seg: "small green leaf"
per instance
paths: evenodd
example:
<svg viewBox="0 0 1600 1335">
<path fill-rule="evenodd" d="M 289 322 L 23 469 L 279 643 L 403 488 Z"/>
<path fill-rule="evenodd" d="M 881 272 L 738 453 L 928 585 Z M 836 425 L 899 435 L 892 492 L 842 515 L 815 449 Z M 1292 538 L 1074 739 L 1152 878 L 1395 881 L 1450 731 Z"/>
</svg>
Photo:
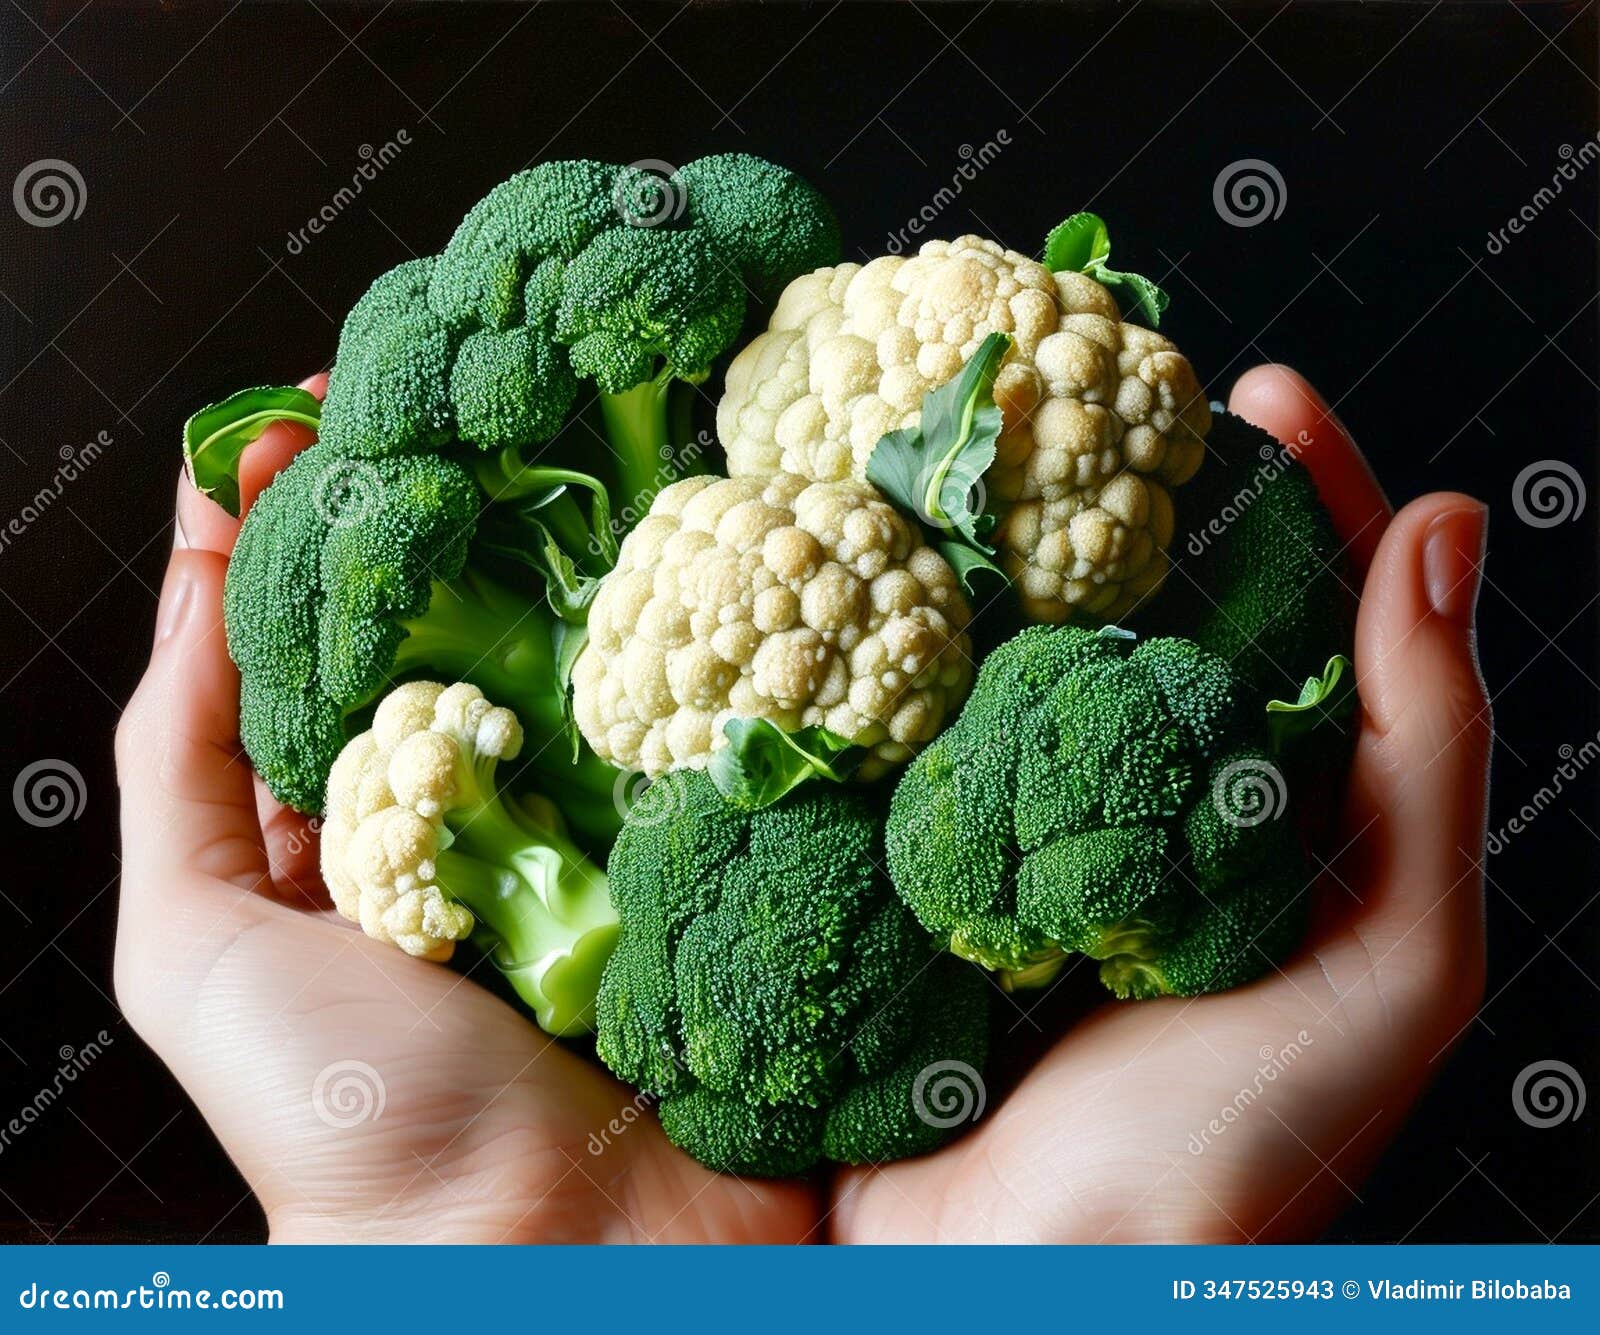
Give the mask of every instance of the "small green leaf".
<svg viewBox="0 0 1600 1335">
<path fill-rule="evenodd" d="M 999 572 L 991 560 L 993 549 L 986 540 L 996 524 L 994 515 L 985 512 L 980 482 L 994 459 L 1002 423 L 1000 410 L 993 398 L 993 384 L 1012 341 L 1009 335 L 996 332 L 985 338 L 956 378 L 924 395 L 920 425 L 887 433 L 875 446 L 867 466 L 867 478 L 889 499 L 933 533 L 941 549 L 964 547 L 973 552 L 956 573 L 980 570 Z"/>
<path fill-rule="evenodd" d="M 789 733 L 765 719 L 740 718 L 728 720 L 723 729 L 728 744 L 713 754 L 707 771 L 717 789 L 731 805 L 751 811 L 775 802 L 809 779 L 818 778 L 840 783 L 850 776 L 864 757 L 865 749 L 817 725 Z"/>
<path fill-rule="evenodd" d="M 1009 582 L 1002 568 L 983 550 L 960 542 L 947 541 L 935 543 L 935 547 L 950 566 L 969 595 L 976 597 L 982 594 L 984 586 L 992 581 L 1001 588 L 1009 587 Z"/>
<path fill-rule="evenodd" d="M 1073 215 L 1053 229 L 1046 241 L 1044 263 L 1053 272 L 1072 271 L 1086 274 L 1113 291 L 1119 291 L 1130 316 L 1141 316 L 1152 328 L 1157 327 L 1170 302 L 1170 296 L 1152 281 L 1142 275 L 1112 270 L 1108 264 L 1111 251 L 1108 231 L 1102 219 L 1093 213 L 1084 212 Z"/>
<path fill-rule="evenodd" d="M 588 634 L 586 626 L 574 624 L 564 619 L 557 622 L 553 632 L 557 686 L 561 704 L 564 729 L 570 744 L 572 761 L 577 762 L 580 753 L 581 738 L 575 719 L 572 702 L 572 675 L 578 657 L 587 643 Z"/>
<path fill-rule="evenodd" d="M 1280 753 L 1319 727 L 1330 724 L 1341 728 L 1354 714 L 1357 703 L 1355 673 L 1350 660 L 1342 654 L 1329 659 L 1321 676 L 1307 678 L 1295 702 L 1272 700 L 1267 703 L 1268 729 L 1274 751 Z"/>
<path fill-rule="evenodd" d="M 1069 271 L 1084 272 L 1108 258 L 1110 253 L 1109 235 L 1103 220 L 1095 213 L 1081 212 L 1071 216 L 1052 230 L 1047 239 L 1044 263 L 1052 272 Z"/>
<path fill-rule="evenodd" d="M 321 403 L 306 390 L 293 386 L 257 387 L 240 391 L 191 415 L 183 427 L 183 449 L 185 468 L 191 484 L 236 517 L 240 508 L 238 465 L 244 449 L 276 421 L 294 421 L 315 429 L 320 426 Z"/>
</svg>

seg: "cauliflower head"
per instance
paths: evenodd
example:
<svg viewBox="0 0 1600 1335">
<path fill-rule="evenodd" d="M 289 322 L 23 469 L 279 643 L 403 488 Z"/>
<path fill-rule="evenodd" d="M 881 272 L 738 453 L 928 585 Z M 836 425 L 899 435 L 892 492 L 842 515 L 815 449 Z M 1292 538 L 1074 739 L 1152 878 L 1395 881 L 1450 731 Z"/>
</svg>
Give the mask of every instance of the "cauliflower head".
<svg viewBox="0 0 1600 1335">
<path fill-rule="evenodd" d="M 588 640 L 573 669 L 573 712 L 579 730 L 601 758 L 654 777 L 670 769 L 701 769 L 726 741 L 722 726 L 732 718 L 761 718 L 789 732 L 819 725 L 867 749 L 857 777 L 869 780 L 908 759 L 960 704 L 971 681 L 969 610 L 953 571 L 912 524 L 862 481 L 811 479 L 779 472 L 773 476 L 685 479 L 660 491 L 646 516 L 621 544 L 619 560 L 597 591 L 588 614 Z"/>
<path fill-rule="evenodd" d="M 437 961 L 449 960 L 456 943 L 473 931 L 474 914 L 447 896 L 435 880 L 445 812 L 477 799 L 475 763 L 515 757 L 524 740 L 521 725 L 510 709 L 493 706 L 475 686 L 418 681 L 397 687 L 379 703 L 370 729 L 347 743 L 329 773 L 326 816 L 321 833 L 321 860 L 325 880 L 338 912 L 361 925 L 366 935 L 397 946 L 410 955 Z"/>
<path fill-rule="evenodd" d="M 924 394 L 954 378 L 988 333 L 1007 333 L 1014 341 L 992 389 L 1003 423 L 995 460 L 983 478 L 984 502 L 1000 519 L 994 536 L 1002 566 L 1016 583 L 1025 612 L 1035 620 L 1062 622 L 1078 612 L 1113 621 L 1158 587 L 1165 575 L 1174 519 L 1169 489 L 1188 481 L 1201 462 L 1212 414 L 1190 363 L 1168 339 L 1122 319 L 1110 291 L 1084 273 L 1058 272 L 983 237 L 927 242 L 914 257 L 889 256 L 817 270 L 788 284 L 765 331 L 734 358 L 716 417 L 732 476 L 762 476 L 784 471 L 819 480 L 864 478 L 872 451 L 884 433 L 918 424 Z"/>
</svg>

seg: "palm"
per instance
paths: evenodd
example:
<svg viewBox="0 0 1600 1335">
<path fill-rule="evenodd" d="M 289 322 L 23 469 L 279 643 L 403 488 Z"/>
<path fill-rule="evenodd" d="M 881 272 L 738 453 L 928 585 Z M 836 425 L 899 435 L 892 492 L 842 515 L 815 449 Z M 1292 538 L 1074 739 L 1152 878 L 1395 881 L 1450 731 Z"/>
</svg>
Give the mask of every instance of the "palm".
<svg viewBox="0 0 1600 1335">
<path fill-rule="evenodd" d="M 779 1242 L 802 1237 L 815 1219 L 810 1194 L 799 1187 L 743 1183 L 711 1174 L 671 1147 L 624 1086 L 531 1024 L 527 1018 L 469 980 L 371 941 L 330 915 L 296 910 L 251 895 L 229 915 L 233 942 L 217 954 L 194 993 L 189 1061 L 202 1108 L 262 1200 L 276 1236 L 364 1241 L 392 1236 L 554 1241 L 655 1240 Z M 232 1097 L 204 1098 L 212 1089 L 231 1091 Z"/>
</svg>

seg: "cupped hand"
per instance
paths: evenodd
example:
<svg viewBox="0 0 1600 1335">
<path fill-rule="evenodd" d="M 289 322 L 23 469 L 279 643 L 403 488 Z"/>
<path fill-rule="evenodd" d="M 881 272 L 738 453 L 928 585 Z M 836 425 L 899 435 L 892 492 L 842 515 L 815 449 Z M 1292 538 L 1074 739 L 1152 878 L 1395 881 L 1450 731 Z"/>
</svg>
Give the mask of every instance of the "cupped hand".
<svg viewBox="0 0 1600 1335">
<path fill-rule="evenodd" d="M 117 730 L 117 761 L 122 796 L 123 872 L 115 970 L 118 1001 L 135 1028 L 174 1072 L 258 1196 L 274 1241 L 795 1241 L 817 1222 L 816 1194 L 805 1184 L 751 1182 L 716 1176 L 670 1146 L 633 1093 L 473 981 L 368 939 L 332 912 L 318 877 L 314 828 L 265 794 L 240 747 L 237 673 L 227 655 L 222 620 L 222 578 L 239 522 L 180 480 L 175 545 L 163 587 L 151 663 Z M 277 425 L 250 448 L 240 472 L 246 504 L 309 438 L 300 428 Z M 320 395 L 325 377 L 305 383 Z"/>
<path fill-rule="evenodd" d="M 1263 1242 L 1311 1239 L 1355 1198 L 1355 1189 L 1473 1017 L 1482 994 L 1485 952 L 1481 874 L 1490 716 L 1475 660 L 1473 621 L 1486 521 L 1484 506 L 1461 494 L 1428 494 L 1392 517 L 1358 450 L 1314 390 L 1287 368 L 1266 366 L 1246 374 L 1235 388 L 1229 407 L 1287 443 L 1297 441 L 1340 533 L 1361 596 L 1354 654 L 1363 716 L 1337 835 L 1319 862 L 1311 936 L 1291 958 L 1248 987 L 1205 998 L 1105 1004 L 1069 1030 L 970 1134 L 934 1156 L 842 1175 L 829 1222 L 840 1241 L 921 1240 Z"/>
<path fill-rule="evenodd" d="M 1302 379 L 1267 366 L 1241 379 L 1230 406 L 1285 441 L 1297 439 L 1344 539 L 1355 579 L 1365 576 L 1355 654 L 1364 717 L 1338 835 L 1314 888 L 1318 917 L 1306 946 L 1254 985 L 1215 997 L 1104 1005 L 1069 1030 L 970 1134 L 936 1156 L 841 1174 L 825 1213 L 808 1185 L 718 1178 L 672 1148 L 631 1092 L 471 981 L 368 940 L 329 911 L 316 870 L 315 832 L 263 792 L 238 745 L 238 679 L 224 649 L 220 586 L 238 522 L 180 483 L 178 529 L 149 669 L 118 731 L 125 853 L 116 989 L 128 1017 L 179 1077 L 257 1194 L 276 1240 L 646 1240 L 736 1241 L 981 1239 L 1042 1241 L 1285 1240 L 1312 1236 L 1339 1211 L 1473 1015 L 1484 982 L 1481 865 L 1489 716 L 1473 657 L 1472 620 L 1486 513 L 1467 496 L 1428 495 L 1393 517 L 1350 439 Z M 247 502 L 307 439 L 297 428 L 275 427 L 247 453 L 240 486 Z"/>
</svg>

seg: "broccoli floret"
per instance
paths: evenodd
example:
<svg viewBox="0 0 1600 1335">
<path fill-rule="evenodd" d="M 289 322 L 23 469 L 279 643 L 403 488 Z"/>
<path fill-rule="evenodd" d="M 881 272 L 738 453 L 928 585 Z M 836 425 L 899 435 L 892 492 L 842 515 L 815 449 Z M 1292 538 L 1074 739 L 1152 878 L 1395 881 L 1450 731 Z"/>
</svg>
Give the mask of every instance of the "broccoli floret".
<svg viewBox="0 0 1600 1335">
<path fill-rule="evenodd" d="M 638 168 L 583 161 L 545 163 L 500 184 L 471 210 L 439 257 L 408 262 L 380 278 L 353 311 L 344 328 L 323 414 L 323 439 L 341 453 L 372 456 L 437 449 L 449 438 L 483 449 L 533 452 L 556 437 L 571 418 L 581 379 L 592 380 L 600 392 L 600 423 L 612 458 L 568 460 L 610 476 L 620 506 L 642 512 L 663 480 L 700 469 L 687 453 L 689 394 L 736 337 L 744 319 L 747 289 L 769 298 L 797 274 L 838 260 L 838 227 L 822 197 L 792 173 L 748 155 L 728 154 L 692 163 L 666 181 Z M 573 450 L 592 454 L 586 432 Z"/>
<path fill-rule="evenodd" d="M 987 984 L 970 966 L 938 954 L 878 871 L 881 831 L 864 797 L 845 790 L 810 786 L 753 813 L 728 805 L 704 772 L 676 771 L 657 781 L 631 809 L 608 865 L 622 932 L 597 998 L 598 1054 L 615 1073 L 658 1098 L 662 1125 L 672 1141 L 712 1168 L 761 1176 L 797 1174 L 826 1157 L 853 1163 L 884 1161 L 932 1148 L 947 1138 L 959 1119 L 929 1113 L 928 1068 L 944 1062 L 977 1079 L 987 1047 Z"/>
<path fill-rule="evenodd" d="M 887 866 L 901 896 L 924 924 L 959 955 L 1006 974 L 1012 986 L 1047 982 L 1073 952 L 1103 961 L 1100 978 L 1118 996 L 1190 995 L 1234 986 L 1259 974 L 1290 951 L 1305 927 L 1305 855 L 1286 815 L 1288 789 L 1264 750 L 1264 720 L 1245 685 L 1221 658 L 1184 639 L 1137 640 L 1123 630 L 1031 627 L 989 654 L 963 713 L 907 769 L 893 796 L 886 832 Z"/>
<path fill-rule="evenodd" d="M 1236 416 L 1217 409 L 1201 469 L 1180 494 L 1178 532 L 1170 548 L 1174 563 L 1164 591 L 1134 623 L 1143 633 L 1185 636 L 1227 661 L 1260 701 L 1279 696 L 1292 700 L 1306 678 L 1320 675 L 1333 654 L 1348 653 L 1353 636 L 1353 601 L 1346 586 L 1342 549 L 1310 474 L 1267 433 Z"/>
<path fill-rule="evenodd" d="M 252 761 L 278 799 L 302 810 L 321 811 L 328 771 L 358 716 L 398 679 L 424 673 L 469 681 L 517 712 L 530 734 L 529 766 L 560 801 L 575 829 L 600 840 L 616 829 L 613 770 L 587 753 L 572 763 L 551 640 L 554 620 L 539 588 L 517 591 L 486 577 L 469 560 L 469 542 L 484 497 L 468 470 L 439 454 L 351 460 L 320 443 L 298 456 L 263 493 L 244 520 L 226 577 L 224 611 L 230 653 L 241 672 L 241 737 Z"/>
</svg>

